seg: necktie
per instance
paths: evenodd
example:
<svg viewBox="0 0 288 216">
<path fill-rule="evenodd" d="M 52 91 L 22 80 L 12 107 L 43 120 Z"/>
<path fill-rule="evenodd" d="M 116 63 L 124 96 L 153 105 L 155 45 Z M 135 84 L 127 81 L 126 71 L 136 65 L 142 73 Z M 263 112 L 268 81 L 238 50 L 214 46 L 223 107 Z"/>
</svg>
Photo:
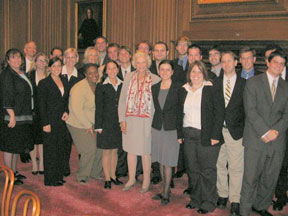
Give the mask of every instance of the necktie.
<svg viewBox="0 0 288 216">
<path fill-rule="evenodd" d="M 225 97 L 224 95 L 225 101 L 225 106 L 226 108 L 230 100 L 231 96 L 231 88 L 230 81 L 231 80 L 227 79 L 225 90 Z"/>
<path fill-rule="evenodd" d="M 276 80 L 274 79 L 272 83 L 271 90 L 272 97 L 272 101 L 274 101 L 276 90 Z"/>
</svg>

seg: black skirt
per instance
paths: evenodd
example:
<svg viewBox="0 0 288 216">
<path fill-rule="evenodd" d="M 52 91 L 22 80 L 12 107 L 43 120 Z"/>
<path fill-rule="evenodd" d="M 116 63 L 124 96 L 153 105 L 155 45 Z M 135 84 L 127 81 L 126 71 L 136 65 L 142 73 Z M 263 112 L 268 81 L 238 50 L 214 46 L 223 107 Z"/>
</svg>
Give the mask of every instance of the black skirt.
<svg viewBox="0 0 288 216">
<path fill-rule="evenodd" d="M 14 128 L 9 128 L 7 123 L 2 123 L 1 126 L 1 142 L 0 146 L 2 151 L 11 153 L 15 154 L 28 153 L 34 149 L 33 135 L 32 130 L 32 125 L 30 124 L 17 124 L 17 121 L 16 124 Z"/>
<path fill-rule="evenodd" d="M 122 145 L 122 134 L 120 130 L 115 130 L 103 129 L 102 133 L 101 134 L 97 133 L 97 147 L 101 149 L 117 149 L 121 147 Z"/>
</svg>

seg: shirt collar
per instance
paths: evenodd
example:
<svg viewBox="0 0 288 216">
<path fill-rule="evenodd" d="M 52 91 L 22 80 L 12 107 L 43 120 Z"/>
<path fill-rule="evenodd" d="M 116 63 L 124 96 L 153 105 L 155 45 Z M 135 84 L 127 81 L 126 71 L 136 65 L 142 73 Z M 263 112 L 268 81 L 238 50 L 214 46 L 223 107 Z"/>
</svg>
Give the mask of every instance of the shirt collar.
<svg viewBox="0 0 288 216">
<path fill-rule="evenodd" d="M 62 75 L 68 75 L 67 68 L 65 64 L 62 68 Z M 71 75 L 71 76 L 78 77 L 77 69 L 74 67 L 73 71 Z"/>
<path fill-rule="evenodd" d="M 279 76 L 276 78 L 274 78 L 274 77 L 270 75 L 268 71 L 266 71 L 267 76 L 270 86 L 272 86 L 273 80 L 276 80 L 276 84 L 277 86 L 278 82 L 280 76 Z"/>
<path fill-rule="evenodd" d="M 108 76 L 104 81 L 103 84 L 109 84 L 113 85 Z M 116 76 L 117 82 L 116 86 L 118 86 L 123 82 L 117 77 Z"/>
<path fill-rule="evenodd" d="M 229 78 L 230 82 L 235 82 L 237 77 L 236 73 L 231 77 Z M 227 77 L 224 72 L 223 78 L 225 83 L 228 79 Z"/>
</svg>

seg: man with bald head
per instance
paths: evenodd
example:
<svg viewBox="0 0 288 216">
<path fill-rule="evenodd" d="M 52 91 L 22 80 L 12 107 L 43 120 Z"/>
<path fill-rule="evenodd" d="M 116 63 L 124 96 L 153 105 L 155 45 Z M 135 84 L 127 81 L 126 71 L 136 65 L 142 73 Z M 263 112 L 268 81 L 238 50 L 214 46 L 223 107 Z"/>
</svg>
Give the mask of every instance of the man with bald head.
<svg viewBox="0 0 288 216">
<path fill-rule="evenodd" d="M 36 56 L 37 48 L 36 43 L 34 41 L 30 41 L 26 43 L 24 47 L 25 61 L 26 68 L 25 69 L 26 72 L 30 71 L 32 68 L 32 64 L 35 54 Z"/>
</svg>

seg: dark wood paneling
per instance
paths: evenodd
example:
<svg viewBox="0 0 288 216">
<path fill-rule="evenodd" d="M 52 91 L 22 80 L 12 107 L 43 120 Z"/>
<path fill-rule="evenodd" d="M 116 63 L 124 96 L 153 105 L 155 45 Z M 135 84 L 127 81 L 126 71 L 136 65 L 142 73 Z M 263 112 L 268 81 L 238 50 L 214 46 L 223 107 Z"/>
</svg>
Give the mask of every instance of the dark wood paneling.
<svg viewBox="0 0 288 216">
<path fill-rule="evenodd" d="M 4 36 L 5 37 L 4 31 L 5 25 L 4 25 L 0 28 L 0 62 L 1 64 L 4 58 L 4 56 L 2 54 L 6 53 L 5 52 Z M 3 23 L 4 24 L 4 4 L 4 0 L 0 0 L 0 20 L 3 20 L 2 24 Z M 1 67 L 0 70 L 1 72 Z"/>
</svg>

